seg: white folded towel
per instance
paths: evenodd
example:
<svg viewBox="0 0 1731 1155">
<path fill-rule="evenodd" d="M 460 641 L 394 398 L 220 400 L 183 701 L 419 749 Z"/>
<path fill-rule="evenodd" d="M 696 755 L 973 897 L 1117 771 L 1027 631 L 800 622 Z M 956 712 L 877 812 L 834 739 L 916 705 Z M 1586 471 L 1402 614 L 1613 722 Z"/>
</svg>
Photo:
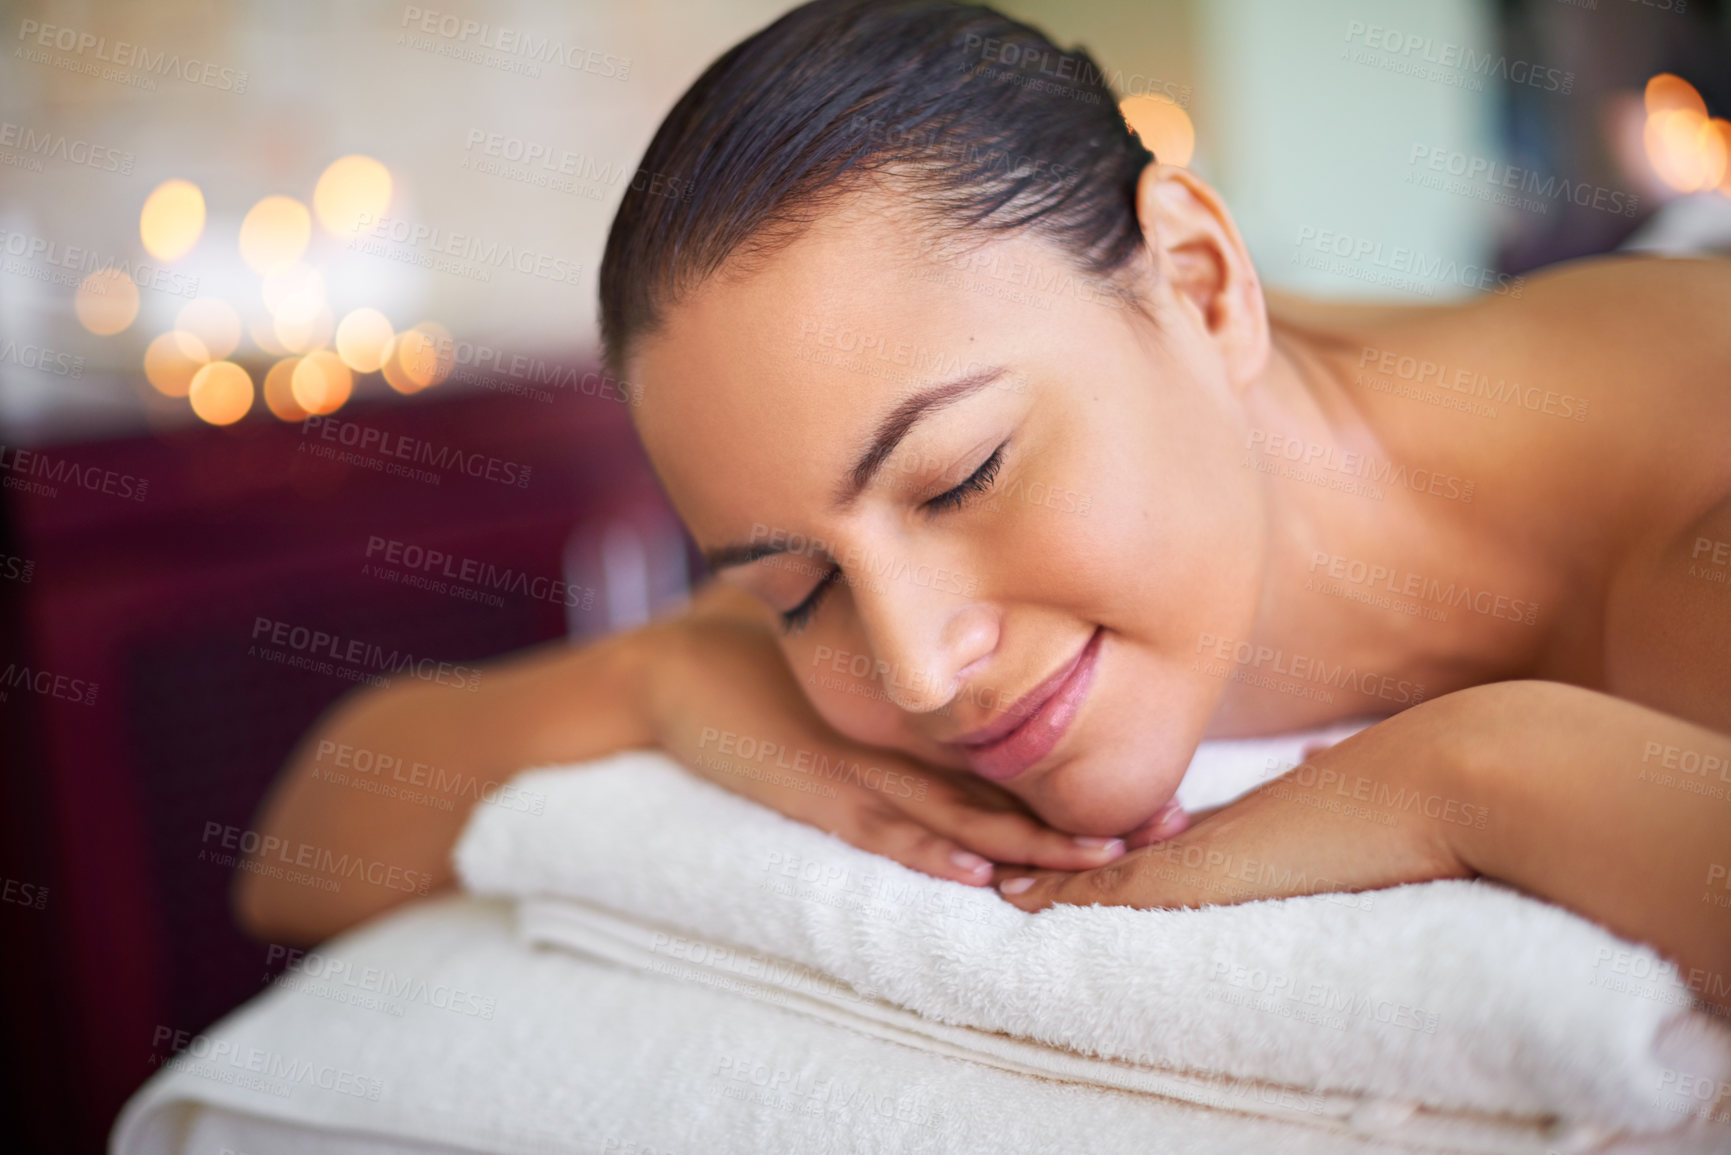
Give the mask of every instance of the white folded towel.
<svg viewBox="0 0 1731 1155">
<path fill-rule="evenodd" d="M 1371 1130 L 1398 1126 L 1401 1141 L 1438 1143 L 1437 1118 L 1456 1124 L 1448 1137 L 1462 1150 L 1519 1150 L 1519 1127 L 1553 1121 L 1547 1142 L 1583 1142 L 1600 1133 L 1666 1130 L 1700 1106 L 1683 1089 L 1731 1078 L 1731 1033 L 1697 1010 L 1659 957 L 1565 911 L 1483 882 L 1435 882 L 1353 896 L 1325 895 L 1188 911 L 1062 907 L 1026 915 L 989 891 L 923 876 L 693 777 L 658 752 L 638 751 L 579 767 L 520 774 L 512 802 L 478 808 L 455 853 L 460 876 L 472 892 L 521 898 L 528 936 L 668 973 L 706 969 L 748 990 L 780 989 L 784 1005 L 810 1013 L 845 1014 L 1005 1065 L 1215 1103 L 1198 1075 L 1335 1096 L 1300 1110 L 1338 1118 L 1351 1097 L 1351 1121 Z M 1188 805 L 1212 804 L 1295 761 L 1301 742 L 1236 744 L 1230 761 L 1241 772 L 1230 788 L 1191 788 Z M 1233 1109 L 1280 1115 L 1266 1095 L 1238 1095 Z M 1042 1045 L 1007 1047 L 987 1031 Z"/>
</svg>

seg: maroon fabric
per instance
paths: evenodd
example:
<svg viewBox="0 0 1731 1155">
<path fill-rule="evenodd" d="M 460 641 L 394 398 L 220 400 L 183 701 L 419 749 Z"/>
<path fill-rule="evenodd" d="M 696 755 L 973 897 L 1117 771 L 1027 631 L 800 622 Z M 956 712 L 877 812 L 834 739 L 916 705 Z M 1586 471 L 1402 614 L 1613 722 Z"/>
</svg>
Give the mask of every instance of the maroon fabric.
<svg viewBox="0 0 1731 1155">
<path fill-rule="evenodd" d="M 207 822 L 247 827 L 262 793 L 301 734 L 354 682 L 261 660 L 247 651 L 258 619 L 286 622 L 447 661 L 474 661 L 564 635 L 567 609 L 553 600 L 500 592 L 501 606 L 397 584 L 363 572 L 370 540 L 391 539 L 556 579 L 572 529 L 589 522 L 670 516 L 618 402 L 563 392 L 552 406 L 513 396 L 432 392 L 401 402 L 349 406 L 325 426 L 287 425 L 259 415 L 228 429 L 205 428 L 85 445 L 46 447 L 20 464 L 8 445 L 0 472 L 54 486 L 54 497 L 4 490 L 16 553 L 35 564 L 30 581 L 9 588 L 22 636 L 18 661 L 66 679 L 46 694 L 11 689 L 4 711 L 9 817 L 26 816 L 36 838 L 14 842 L 7 870 L 50 887 L 44 910 L 0 910 L 36 962 L 8 967 L 41 988 L 13 1054 L 47 1056 L 68 1069 L 40 1079 L 19 1109 L 62 1150 L 100 1150 L 115 1110 L 168 1052 L 152 1041 L 159 1028 L 196 1031 L 257 991 L 268 973 L 267 948 L 237 933 L 227 911 L 231 869 L 198 859 Z M 412 463 L 416 444 L 429 445 L 436 485 L 321 456 L 326 430 L 369 443 L 370 458 Z M 443 449 L 458 449 L 473 468 L 509 480 L 529 466 L 527 486 L 467 475 Z"/>
</svg>

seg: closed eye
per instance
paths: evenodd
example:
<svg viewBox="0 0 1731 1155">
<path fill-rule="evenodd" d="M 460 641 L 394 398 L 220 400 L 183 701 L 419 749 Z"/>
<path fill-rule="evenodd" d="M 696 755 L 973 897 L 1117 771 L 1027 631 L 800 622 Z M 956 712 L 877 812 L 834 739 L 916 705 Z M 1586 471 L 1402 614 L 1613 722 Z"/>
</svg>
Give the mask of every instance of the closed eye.
<svg viewBox="0 0 1731 1155">
<path fill-rule="evenodd" d="M 837 567 L 829 570 L 800 604 L 780 614 L 784 633 L 789 634 L 796 633 L 807 624 L 822 598 L 829 588 L 840 576 L 841 570 Z"/>
<path fill-rule="evenodd" d="M 944 512 L 961 507 L 974 495 L 988 491 L 1002 466 L 1008 441 L 1006 440 L 965 480 L 951 489 L 924 502 L 921 508 L 929 512 Z"/>
<path fill-rule="evenodd" d="M 989 491 L 1005 460 L 1007 438 L 967 479 L 954 487 L 922 503 L 920 509 L 934 513 L 947 512 L 961 507 L 975 495 Z M 842 578 L 838 567 L 830 570 L 823 576 L 804 600 L 795 607 L 780 614 L 784 633 L 795 634 L 809 622 L 829 588 Z"/>
</svg>

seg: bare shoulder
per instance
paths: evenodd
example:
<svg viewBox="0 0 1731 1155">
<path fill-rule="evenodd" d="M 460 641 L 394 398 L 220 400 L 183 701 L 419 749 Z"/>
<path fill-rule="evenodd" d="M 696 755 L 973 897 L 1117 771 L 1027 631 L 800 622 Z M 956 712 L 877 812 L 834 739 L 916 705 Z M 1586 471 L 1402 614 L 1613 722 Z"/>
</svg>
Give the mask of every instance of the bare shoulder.
<svg viewBox="0 0 1731 1155">
<path fill-rule="evenodd" d="M 1525 279 L 1514 296 L 1487 298 L 1464 311 L 1459 319 L 1505 355 L 1521 360 L 1535 377 L 1577 380 L 1615 422 L 1632 421 L 1624 430 L 1676 435 L 1681 420 L 1710 420 L 1721 434 L 1731 425 L 1731 391 L 1725 384 L 1731 369 L 1731 259 L 1618 255 L 1567 262 Z"/>
</svg>

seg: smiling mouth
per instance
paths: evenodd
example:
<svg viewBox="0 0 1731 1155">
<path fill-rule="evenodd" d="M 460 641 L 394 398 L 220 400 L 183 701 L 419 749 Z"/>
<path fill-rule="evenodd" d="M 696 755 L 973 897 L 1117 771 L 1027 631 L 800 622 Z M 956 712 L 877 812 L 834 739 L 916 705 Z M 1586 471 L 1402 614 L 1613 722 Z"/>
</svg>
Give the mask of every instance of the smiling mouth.
<svg viewBox="0 0 1731 1155">
<path fill-rule="evenodd" d="M 1005 781 L 1018 776 L 1046 757 L 1061 739 L 1080 710 L 1092 683 L 1104 635 L 1103 627 L 1097 627 L 1086 643 L 1070 661 L 1020 698 L 1002 718 L 951 743 L 975 773 L 994 781 Z"/>
</svg>

